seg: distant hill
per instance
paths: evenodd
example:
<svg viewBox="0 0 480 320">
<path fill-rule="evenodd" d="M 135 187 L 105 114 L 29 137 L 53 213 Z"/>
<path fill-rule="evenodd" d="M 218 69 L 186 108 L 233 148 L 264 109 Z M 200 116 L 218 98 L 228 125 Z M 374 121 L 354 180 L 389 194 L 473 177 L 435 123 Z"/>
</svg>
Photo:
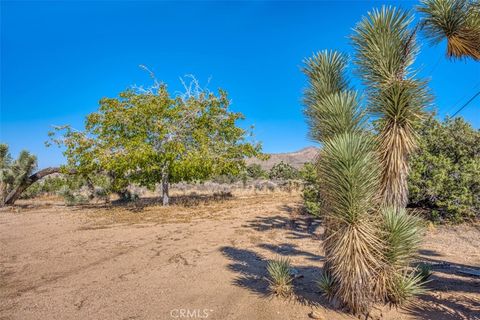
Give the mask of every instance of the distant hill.
<svg viewBox="0 0 480 320">
<path fill-rule="evenodd" d="M 261 165 L 264 170 L 268 170 L 276 164 L 282 161 L 289 164 L 298 169 L 302 167 L 305 163 L 310 162 L 314 160 L 319 150 L 319 148 L 311 146 L 312 147 L 307 147 L 295 152 L 285 153 L 275 153 L 269 154 L 270 156 L 269 160 L 264 161 L 254 158 L 247 160 L 247 164 L 257 163 Z"/>
</svg>

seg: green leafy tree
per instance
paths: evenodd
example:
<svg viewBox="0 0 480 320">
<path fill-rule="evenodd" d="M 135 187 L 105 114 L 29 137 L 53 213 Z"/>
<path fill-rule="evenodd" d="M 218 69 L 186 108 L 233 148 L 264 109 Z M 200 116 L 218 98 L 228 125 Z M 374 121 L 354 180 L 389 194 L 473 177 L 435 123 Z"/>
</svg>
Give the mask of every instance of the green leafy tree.
<svg viewBox="0 0 480 320">
<path fill-rule="evenodd" d="M 248 142 L 248 132 L 235 124 L 244 118 L 242 114 L 233 112 L 229 109 L 230 102 L 225 91 L 221 90 L 216 94 L 200 88 L 194 79 L 193 85 L 187 87 L 186 92 L 175 96 L 170 96 L 166 85 L 157 82 L 151 87 L 146 89 L 140 88 L 126 90 L 116 98 L 105 98 L 100 101 L 99 110 L 86 118 L 85 131 L 79 132 L 69 127 L 57 128 L 64 133 L 60 138 L 54 138 L 55 142 L 66 147 L 65 153 L 69 167 L 73 167 L 81 174 L 90 175 L 96 172 L 105 172 L 112 178 L 112 190 L 122 193 L 130 183 L 136 183 L 153 189 L 157 183 L 162 182 L 163 205 L 167 205 L 169 200 L 168 193 L 169 183 L 182 181 L 203 180 L 219 175 L 238 174 L 245 169 L 245 158 L 260 155 L 261 145 Z"/>
<path fill-rule="evenodd" d="M 289 164 L 282 161 L 278 163 L 277 163 L 270 169 L 269 174 L 269 179 L 284 180 L 290 180 L 297 179 L 299 178 L 299 174 L 298 170 Z"/>
<path fill-rule="evenodd" d="M 449 118 L 441 122 L 432 115 L 423 122 L 419 129 L 420 143 L 420 148 L 413 154 L 411 159 L 412 171 L 409 177 L 410 203 L 413 206 L 428 208 L 431 213 L 431 218 L 437 220 L 441 219 L 454 222 L 459 222 L 472 219 L 480 215 L 480 131 L 475 129 L 461 118 Z"/>
</svg>

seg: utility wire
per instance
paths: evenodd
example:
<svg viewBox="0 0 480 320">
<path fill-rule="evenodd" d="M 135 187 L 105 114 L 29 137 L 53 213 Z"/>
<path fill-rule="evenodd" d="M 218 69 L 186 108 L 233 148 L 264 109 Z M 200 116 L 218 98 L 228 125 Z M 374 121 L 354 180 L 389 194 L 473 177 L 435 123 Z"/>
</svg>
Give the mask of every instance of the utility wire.
<svg viewBox="0 0 480 320">
<path fill-rule="evenodd" d="M 471 98 L 461 107 L 452 115 L 452 119 L 454 117 L 462 110 L 472 101 L 478 96 L 480 95 L 480 91 L 479 91 Z"/>
</svg>

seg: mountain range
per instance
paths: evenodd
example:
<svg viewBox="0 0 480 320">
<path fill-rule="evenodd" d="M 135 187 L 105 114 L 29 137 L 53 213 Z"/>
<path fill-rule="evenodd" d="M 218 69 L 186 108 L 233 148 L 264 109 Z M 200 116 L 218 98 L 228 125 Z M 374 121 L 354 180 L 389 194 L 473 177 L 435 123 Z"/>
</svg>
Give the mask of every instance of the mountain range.
<svg viewBox="0 0 480 320">
<path fill-rule="evenodd" d="M 261 160 L 256 158 L 252 158 L 247 160 L 247 164 L 251 164 L 256 163 L 261 165 L 262 169 L 267 170 L 271 169 L 275 164 L 282 161 L 289 164 L 298 169 L 302 167 L 305 163 L 313 161 L 318 153 L 319 149 L 318 147 L 310 146 L 294 152 L 286 153 L 271 153 L 268 160 Z"/>
</svg>

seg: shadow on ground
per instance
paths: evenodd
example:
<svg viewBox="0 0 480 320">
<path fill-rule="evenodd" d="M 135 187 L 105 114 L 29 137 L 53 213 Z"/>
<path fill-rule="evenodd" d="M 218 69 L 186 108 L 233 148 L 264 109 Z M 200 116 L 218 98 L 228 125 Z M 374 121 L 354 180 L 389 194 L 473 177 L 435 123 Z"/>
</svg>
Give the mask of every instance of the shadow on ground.
<svg viewBox="0 0 480 320">
<path fill-rule="evenodd" d="M 233 284 L 248 290 L 263 297 L 270 297 L 270 292 L 268 288 L 267 275 L 266 269 L 268 260 L 254 251 L 227 246 L 220 249 L 223 255 L 227 257 L 230 261 L 227 267 L 238 275 L 234 280 Z M 294 295 L 296 300 L 302 304 L 311 305 L 320 305 L 327 306 L 326 301 L 321 297 L 315 284 L 315 280 L 322 271 L 320 267 L 312 266 L 292 265 L 299 277 L 295 278 L 294 283 Z"/>
<path fill-rule="evenodd" d="M 311 238 L 314 240 L 319 240 L 323 231 L 323 227 L 321 227 L 321 219 L 305 214 L 301 214 L 299 207 L 285 205 L 278 208 L 282 211 L 287 212 L 290 216 L 278 215 L 280 214 L 272 215 L 258 216 L 251 220 L 247 221 L 244 227 L 250 228 L 256 231 L 264 232 L 279 229 L 287 230 L 287 238 L 293 240 L 298 239 Z"/>
<path fill-rule="evenodd" d="M 112 201 L 109 203 L 94 203 L 72 206 L 72 211 L 88 208 L 124 208 L 131 211 L 136 212 L 142 211 L 144 208 L 154 206 L 162 206 L 162 197 L 143 197 L 132 201 L 127 201 L 119 199 Z M 169 200 L 169 205 L 175 206 L 190 207 L 207 204 L 228 201 L 234 199 L 232 192 L 217 192 L 219 193 L 207 194 L 199 194 L 191 193 L 193 194 L 171 196 Z"/>
<path fill-rule="evenodd" d="M 420 250 L 419 262 L 430 264 L 432 268 L 432 276 L 429 278 L 430 282 L 426 284 L 427 293 L 423 294 L 418 297 L 417 302 L 405 308 L 408 313 L 420 319 L 433 320 L 463 320 L 467 319 L 480 320 L 480 299 L 471 296 L 480 293 L 480 277 L 466 274 L 461 272 L 467 270 L 475 270 L 480 271 L 479 266 L 474 266 L 449 262 L 445 260 L 439 259 L 442 255 L 432 250 Z"/>
</svg>

